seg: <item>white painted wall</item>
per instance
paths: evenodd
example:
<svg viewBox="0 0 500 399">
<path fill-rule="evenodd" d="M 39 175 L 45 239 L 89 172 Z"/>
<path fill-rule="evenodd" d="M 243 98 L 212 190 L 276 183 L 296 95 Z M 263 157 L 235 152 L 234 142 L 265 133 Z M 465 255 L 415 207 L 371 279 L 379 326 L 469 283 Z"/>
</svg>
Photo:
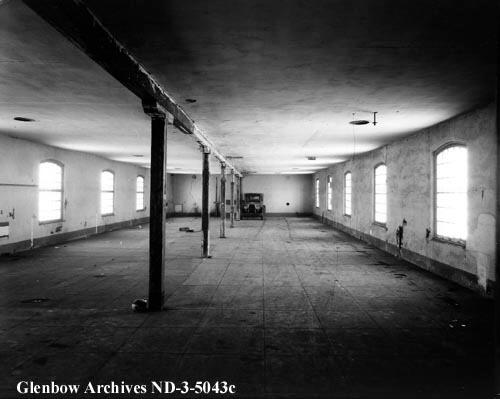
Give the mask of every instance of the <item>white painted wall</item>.
<svg viewBox="0 0 500 399">
<path fill-rule="evenodd" d="M 243 193 L 264 193 L 264 202 L 266 206 L 266 213 L 299 213 L 303 214 L 312 212 L 312 199 L 310 195 L 311 189 L 311 179 L 310 175 L 299 174 L 295 175 L 250 175 L 244 178 L 243 183 Z"/>
<path fill-rule="evenodd" d="M 356 156 L 355 160 L 337 164 L 314 175 L 312 179 L 320 178 L 320 208 L 314 208 L 315 214 L 392 244 L 396 243 L 395 231 L 404 218 L 408 221 L 404 236 L 404 247 L 418 254 L 468 272 L 478 276 L 479 284 L 486 286 L 486 279 L 495 281 L 495 240 L 496 210 L 496 171 L 497 153 L 495 120 L 496 116 L 495 104 L 485 108 L 465 114 L 426 129 L 374 151 Z M 454 141 L 464 142 L 468 147 L 468 236 L 465 247 L 426 238 L 426 228 L 433 229 L 433 152 L 445 144 Z M 373 223 L 373 169 L 380 162 L 387 164 L 388 200 L 388 211 L 387 230 Z M 352 217 L 343 216 L 343 176 L 346 171 L 352 171 Z M 326 180 L 328 175 L 333 176 L 333 211 L 326 211 Z M 311 197 L 314 198 L 314 189 L 311 185 Z"/>
<path fill-rule="evenodd" d="M 312 213 L 312 204 L 310 196 L 311 186 L 311 182 L 310 175 L 249 175 L 244 178 L 242 183 L 243 193 L 263 193 L 267 213 Z M 171 175 L 173 204 L 183 204 L 183 213 L 192 213 L 201 212 L 201 207 L 202 183 L 201 175 L 173 174 Z M 216 186 L 220 191 L 220 175 L 211 175 L 210 180 L 210 211 L 215 212 Z M 230 184 L 231 178 L 228 174 L 226 177 L 226 199 L 230 200 Z M 288 201 L 289 205 L 285 205 Z"/>
<path fill-rule="evenodd" d="M 32 232 L 35 239 L 55 234 L 55 228 L 60 227 L 60 233 L 70 232 L 96 226 L 96 221 L 99 226 L 146 217 L 149 215 L 149 170 L 129 164 L 113 161 L 85 153 L 66 150 L 0 135 L 0 222 L 9 222 L 9 237 L 0 238 L 0 246 L 31 239 Z M 63 222 L 39 224 L 37 217 L 38 207 L 38 171 L 39 163 L 48 159 L 56 160 L 64 164 L 64 211 Z M 114 216 L 100 216 L 100 172 L 105 169 L 112 170 L 115 174 L 115 203 Z M 145 211 L 136 211 L 136 178 L 140 175 L 145 176 Z M 15 210 L 14 217 L 8 215 Z"/>
</svg>

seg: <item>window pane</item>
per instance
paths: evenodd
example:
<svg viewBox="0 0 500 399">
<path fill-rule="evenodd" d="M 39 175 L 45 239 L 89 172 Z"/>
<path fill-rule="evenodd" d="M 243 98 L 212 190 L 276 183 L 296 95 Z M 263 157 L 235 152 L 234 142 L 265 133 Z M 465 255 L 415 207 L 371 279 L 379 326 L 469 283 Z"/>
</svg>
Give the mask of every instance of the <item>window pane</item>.
<svg viewBox="0 0 500 399">
<path fill-rule="evenodd" d="M 144 194 L 142 193 L 137 193 L 136 196 L 136 210 L 143 210 L 144 208 Z"/>
<path fill-rule="evenodd" d="M 101 214 L 105 215 L 106 214 L 110 214 L 114 213 L 114 174 L 109 171 L 103 171 L 101 174 Z"/>
<path fill-rule="evenodd" d="M 62 210 L 61 191 L 39 191 L 39 221 L 44 221 L 57 220 L 61 219 L 61 208 Z"/>
<path fill-rule="evenodd" d="M 316 179 L 316 183 L 315 198 L 315 206 L 318 207 L 319 207 L 319 179 Z"/>
<path fill-rule="evenodd" d="M 436 199 L 435 206 L 436 228 L 436 234 L 446 238 L 465 240 L 467 235 L 467 149 L 463 146 L 453 146 L 447 148 L 436 155 Z"/>
<path fill-rule="evenodd" d="M 102 192 L 101 195 L 101 214 L 112 214 L 113 212 L 113 207 L 114 193 L 112 192 Z"/>
<path fill-rule="evenodd" d="M 332 179 L 329 175 L 327 185 L 327 210 L 332 210 Z"/>
<path fill-rule="evenodd" d="M 352 190 L 351 173 L 349 172 L 345 174 L 344 179 L 344 213 L 347 215 L 351 215 L 351 198 Z"/>
<path fill-rule="evenodd" d="M 45 221 L 60 220 L 62 217 L 62 166 L 59 165 L 53 162 L 47 161 L 49 162 L 44 162 L 39 165 L 39 192 L 38 217 L 39 221 Z"/>
<path fill-rule="evenodd" d="M 144 179 L 142 176 L 138 176 L 136 182 L 136 210 L 143 210 L 144 208 Z"/>
<path fill-rule="evenodd" d="M 375 213 L 374 217 L 376 222 L 382 223 L 386 223 L 387 201 L 387 180 L 386 182 L 387 169 L 385 165 L 380 165 L 375 168 L 375 185 L 374 189 L 375 199 Z"/>
<path fill-rule="evenodd" d="M 137 176 L 136 191 L 139 192 L 144 192 L 144 178 L 140 176 L 138 178 Z"/>
<path fill-rule="evenodd" d="M 103 171 L 101 175 L 101 191 L 114 191 L 114 174 L 111 172 L 107 171 Z"/>
<path fill-rule="evenodd" d="M 51 162 L 42 162 L 39 167 L 39 189 L 44 190 L 62 190 L 62 167 L 55 163 Z"/>
</svg>

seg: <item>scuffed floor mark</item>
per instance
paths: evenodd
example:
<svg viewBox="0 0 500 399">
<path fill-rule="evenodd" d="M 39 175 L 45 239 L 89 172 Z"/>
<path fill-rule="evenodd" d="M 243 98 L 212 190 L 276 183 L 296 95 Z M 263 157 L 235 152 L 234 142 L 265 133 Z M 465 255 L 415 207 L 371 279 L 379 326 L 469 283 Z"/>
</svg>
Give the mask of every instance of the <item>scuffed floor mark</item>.
<svg viewBox="0 0 500 399">
<path fill-rule="evenodd" d="M 21 303 L 41 303 L 46 302 L 50 300 L 49 298 L 31 298 L 33 299 L 29 299 L 21 300 Z"/>
</svg>

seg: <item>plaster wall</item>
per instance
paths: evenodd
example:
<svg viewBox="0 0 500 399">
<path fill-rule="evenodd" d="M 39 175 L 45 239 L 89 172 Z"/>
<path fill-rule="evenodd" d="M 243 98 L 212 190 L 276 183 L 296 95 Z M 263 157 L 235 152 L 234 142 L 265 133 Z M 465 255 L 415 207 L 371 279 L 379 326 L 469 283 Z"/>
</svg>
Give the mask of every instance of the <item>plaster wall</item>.
<svg viewBox="0 0 500 399">
<path fill-rule="evenodd" d="M 107 225 L 142 219 L 149 215 L 149 170 L 133 165 L 109 160 L 90 154 L 62 149 L 0 135 L 0 223 L 8 223 L 8 237 L 0 237 L 0 249 L 19 242 L 83 230 L 97 227 L 100 232 Z M 48 159 L 57 160 L 63 164 L 63 220 L 59 222 L 40 224 L 38 218 L 38 172 L 40 162 Z M 100 172 L 106 169 L 115 173 L 115 193 L 114 214 L 109 216 L 100 216 Z M 136 178 L 140 175 L 145 177 L 145 211 L 136 211 Z"/>
<path fill-rule="evenodd" d="M 480 289 L 486 289 L 488 281 L 495 281 L 495 241 L 496 211 L 496 171 L 497 147 L 496 143 L 495 106 L 492 104 L 486 107 L 454 118 L 420 131 L 408 137 L 345 162 L 336 164 L 313 175 L 312 198 L 314 198 L 314 180 L 319 177 L 320 187 L 320 207 L 314 207 L 314 214 L 361 237 L 375 238 L 374 242 L 396 245 L 396 230 L 403 220 L 407 221 L 404 232 L 403 248 L 409 256 L 415 253 L 421 265 L 432 270 L 431 264 L 433 260 L 474 276 Z M 465 247 L 434 239 L 433 210 L 433 166 L 434 152 L 449 142 L 458 142 L 466 144 L 468 151 L 468 233 Z M 385 163 L 387 167 L 388 201 L 387 227 L 374 224 L 373 213 L 373 200 L 374 167 L 380 163 Z M 352 172 L 352 217 L 345 216 L 343 210 L 343 176 L 348 171 Z M 333 210 L 326 211 L 326 182 L 329 175 L 333 177 Z M 431 230 L 430 238 L 426 238 L 426 228 Z"/>
<path fill-rule="evenodd" d="M 266 207 L 266 212 L 271 214 L 294 213 L 311 213 L 312 205 L 310 196 L 311 184 L 310 175 L 250 175 L 243 178 L 242 193 L 248 193 L 255 192 L 264 194 L 264 200 Z M 173 204 L 183 205 L 183 214 L 201 213 L 202 180 L 201 175 L 171 174 Z M 216 187 L 220 191 L 220 175 L 210 175 L 210 211 L 215 213 L 215 201 L 220 197 L 216 192 Z M 230 186 L 231 176 L 226 175 L 226 199 L 230 200 Z"/>
<path fill-rule="evenodd" d="M 300 174 L 294 175 L 250 175 L 244 178 L 243 183 L 243 193 L 263 193 L 267 213 L 289 213 L 310 214 L 312 209 L 312 203 L 310 194 L 311 188 L 311 182 L 310 175 Z"/>
</svg>

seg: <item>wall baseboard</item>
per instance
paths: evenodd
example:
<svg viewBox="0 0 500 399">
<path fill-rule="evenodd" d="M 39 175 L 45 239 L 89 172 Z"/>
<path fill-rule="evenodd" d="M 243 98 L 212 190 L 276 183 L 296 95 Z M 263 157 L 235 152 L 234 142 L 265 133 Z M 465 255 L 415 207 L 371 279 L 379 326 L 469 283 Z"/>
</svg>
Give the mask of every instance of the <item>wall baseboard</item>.
<svg viewBox="0 0 500 399">
<path fill-rule="evenodd" d="M 348 234 L 353 237 L 365 242 L 392 255 L 400 258 L 412 264 L 430 272 L 481 294 L 486 297 L 493 297 L 495 290 L 495 282 L 487 279 L 487 285 L 486 289 L 479 285 L 477 276 L 471 273 L 451 266 L 427 257 L 402 247 L 401 253 L 396 245 L 389 243 L 378 238 L 343 225 L 339 223 L 326 218 L 322 218 L 320 215 L 314 215 L 315 218 L 332 227 Z"/>
<path fill-rule="evenodd" d="M 311 217 L 313 213 L 296 213 L 292 212 L 288 213 L 278 213 L 280 212 L 273 213 L 269 213 L 269 212 L 264 215 L 270 217 Z M 201 217 L 201 213 L 171 213 L 166 216 L 170 218 L 175 217 Z M 211 213 L 210 216 L 213 217 L 218 217 L 215 213 Z"/>
<path fill-rule="evenodd" d="M 51 235 L 33 239 L 33 246 L 31 246 L 31 240 L 25 240 L 8 244 L 0 245 L 0 254 L 11 254 L 36 248 L 54 245 L 74 240 L 81 239 L 106 232 L 149 223 L 149 217 L 142 217 L 144 218 L 133 219 L 125 221 L 112 223 L 98 226 L 96 232 L 96 227 L 87 228 L 63 233 L 55 233 Z"/>
<path fill-rule="evenodd" d="M 311 217 L 312 215 L 312 213 L 296 213 L 298 212 L 282 213 L 277 212 L 275 213 L 271 212 L 267 212 L 265 215 L 265 216 L 272 217 Z"/>
</svg>

